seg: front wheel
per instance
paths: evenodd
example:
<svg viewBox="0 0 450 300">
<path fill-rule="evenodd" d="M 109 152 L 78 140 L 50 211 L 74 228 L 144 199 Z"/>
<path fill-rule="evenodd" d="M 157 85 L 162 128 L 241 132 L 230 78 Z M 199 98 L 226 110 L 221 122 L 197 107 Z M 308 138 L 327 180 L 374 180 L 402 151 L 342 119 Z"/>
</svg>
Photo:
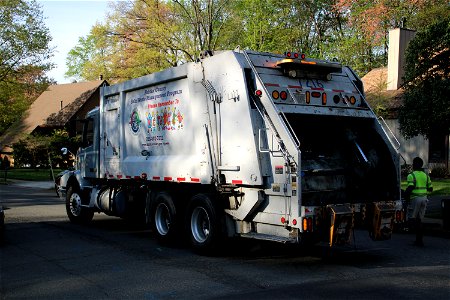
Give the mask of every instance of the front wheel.
<svg viewBox="0 0 450 300">
<path fill-rule="evenodd" d="M 66 211 L 69 218 L 71 222 L 76 223 L 86 223 L 92 220 L 94 213 L 92 209 L 82 206 L 82 196 L 79 188 L 72 185 L 69 187 L 66 198 Z"/>
<path fill-rule="evenodd" d="M 215 250 L 221 237 L 221 230 L 220 221 L 218 215 L 218 211 L 211 201 L 209 197 L 200 193 L 192 198 L 188 209 L 187 228 L 189 232 L 189 239 L 191 245 L 195 251 L 203 253 L 209 253 Z"/>
</svg>

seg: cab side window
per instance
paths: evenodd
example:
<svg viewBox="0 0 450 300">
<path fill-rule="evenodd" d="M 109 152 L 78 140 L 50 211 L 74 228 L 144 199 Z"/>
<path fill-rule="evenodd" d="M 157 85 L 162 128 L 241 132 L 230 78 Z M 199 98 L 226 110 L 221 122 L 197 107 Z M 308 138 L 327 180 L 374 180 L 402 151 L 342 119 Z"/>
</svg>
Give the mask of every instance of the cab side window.
<svg viewBox="0 0 450 300">
<path fill-rule="evenodd" d="M 91 118 L 90 118 L 86 120 L 83 129 L 83 137 L 82 139 L 83 143 L 83 147 L 85 148 L 93 145 L 94 141 L 94 120 Z"/>
</svg>

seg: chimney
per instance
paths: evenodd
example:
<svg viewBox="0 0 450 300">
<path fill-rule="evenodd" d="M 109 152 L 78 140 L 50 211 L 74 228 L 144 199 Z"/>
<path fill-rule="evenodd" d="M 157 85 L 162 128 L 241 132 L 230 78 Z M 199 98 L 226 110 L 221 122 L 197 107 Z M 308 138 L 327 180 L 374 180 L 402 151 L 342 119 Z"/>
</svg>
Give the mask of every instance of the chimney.
<svg viewBox="0 0 450 300">
<path fill-rule="evenodd" d="M 99 80 L 103 80 L 103 75 L 101 73 L 99 76 Z"/>
<path fill-rule="evenodd" d="M 415 31 L 403 28 L 397 28 L 389 31 L 389 40 L 388 63 L 387 90 L 397 90 L 403 83 L 404 70 L 405 62 L 405 52 L 407 47 L 409 43 L 414 37 L 416 32 Z"/>
</svg>

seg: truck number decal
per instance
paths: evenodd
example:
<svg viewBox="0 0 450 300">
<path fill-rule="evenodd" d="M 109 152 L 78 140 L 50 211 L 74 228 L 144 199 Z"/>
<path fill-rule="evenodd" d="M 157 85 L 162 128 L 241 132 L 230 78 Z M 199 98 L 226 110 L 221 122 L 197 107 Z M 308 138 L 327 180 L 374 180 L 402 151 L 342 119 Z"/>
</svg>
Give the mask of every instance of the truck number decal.
<svg viewBox="0 0 450 300">
<path fill-rule="evenodd" d="M 306 86 L 310 88 L 315 89 L 322 88 L 323 90 L 324 86 L 323 83 L 319 80 L 312 79 L 308 79 L 306 82 Z"/>
</svg>

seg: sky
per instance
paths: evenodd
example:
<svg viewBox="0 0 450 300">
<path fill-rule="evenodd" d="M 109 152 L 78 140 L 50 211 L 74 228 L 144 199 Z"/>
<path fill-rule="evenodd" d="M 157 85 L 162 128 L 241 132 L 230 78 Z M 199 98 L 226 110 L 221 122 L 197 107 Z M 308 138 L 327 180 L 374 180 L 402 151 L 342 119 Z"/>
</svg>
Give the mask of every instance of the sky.
<svg viewBox="0 0 450 300">
<path fill-rule="evenodd" d="M 106 0 L 37 0 L 41 7 L 46 25 L 49 30 L 52 37 L 51 46 L 55 47 L 54 54 L 52 61 L 55 65 L 54 69 L 47 73 L 48 77 L 56 80 L 58 84 L 69 83 L 73 81 L 73 78 L 65 78 L 64 74 L 67 70 L 66 65 L 66 58 L 68 53 L 73 47 L 77 45 L 79 38 L 88 35 L 92 26 L 99 22 L 103 23 L 106 19 L 106 13 L 111 10 L 109 5 L 111 1 Z"/>
</svg>

